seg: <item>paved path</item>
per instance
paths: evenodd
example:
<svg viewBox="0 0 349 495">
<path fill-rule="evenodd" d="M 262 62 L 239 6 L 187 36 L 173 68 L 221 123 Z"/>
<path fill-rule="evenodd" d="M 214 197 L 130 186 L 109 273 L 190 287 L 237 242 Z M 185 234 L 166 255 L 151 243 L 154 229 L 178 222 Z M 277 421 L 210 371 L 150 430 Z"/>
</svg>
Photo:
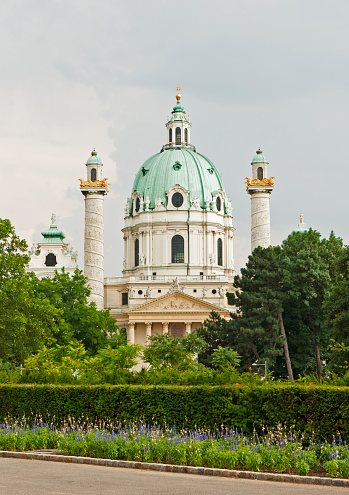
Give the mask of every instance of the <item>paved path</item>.
<svg viewBox="0 0 349 495">
<path fill-rule="evenodd" d="M 121 494 L 144 495 L 170 495 L 174 494 L 207 495 L 281 495 L 348 495 L 348 488 L 330 487 L 239 479 L 228 479 L 216 477 L 158 472 L 88 465 L 58 463 L 35 460 L 0 458 L 0 495 L 117 495 Z"/>
</svg>

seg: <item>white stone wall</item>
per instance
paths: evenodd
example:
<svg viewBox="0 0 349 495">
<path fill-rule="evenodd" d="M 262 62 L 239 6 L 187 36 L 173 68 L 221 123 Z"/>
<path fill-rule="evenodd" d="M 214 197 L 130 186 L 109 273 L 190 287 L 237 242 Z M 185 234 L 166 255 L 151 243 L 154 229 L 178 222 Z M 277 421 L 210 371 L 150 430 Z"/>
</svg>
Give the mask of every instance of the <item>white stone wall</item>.
<svg viewBox="0 0 349 495">
<path fill-rule="evenodd" d="M 104 233 L 103 210 L 103 204 L 104 198 L 103 193 L 96 193 L 88 192 L 85 196 L 85 226 L 84 249 L 84 274 L 88 279 L 91 290 L 90 301 L 95 302 L 99 310 L 104 309 Z"/>
<path fill-rule="evenodd" d="M 270 191 L 253 191 L 251 194 L 251 253 L 258 246 L 265 248 L 270 245 Z"/>
</svg>

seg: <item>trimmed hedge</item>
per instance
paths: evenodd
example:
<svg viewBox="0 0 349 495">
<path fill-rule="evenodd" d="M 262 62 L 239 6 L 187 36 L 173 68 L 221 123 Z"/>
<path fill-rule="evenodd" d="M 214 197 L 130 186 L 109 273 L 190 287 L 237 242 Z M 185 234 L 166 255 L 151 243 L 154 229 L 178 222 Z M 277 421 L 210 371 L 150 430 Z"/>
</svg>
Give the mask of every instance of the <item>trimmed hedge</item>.
<svg viewBox="0 0 349 495">
<path fill-rule="evenodd" d="M 146 386 L 120 385 L 113 386 L 103 385 L 90 386 L 76 385 L 33 385 L 1 384 L 0 389 L 0 422 L 7 418 L 30 418 L 41 415 L 45 422 L 61 423 L 68 418 L 87 418 L 90 422 L 107 420 L 127 422 L 141 419 L 150 424 L 166 422 L 169 426 L 212 429 L 221 425 L 241 429 L 250 435 L 255 427 L 259 431 L 263 425 L 269 428 L 274 427 L 281 423 L 288 426 L 295 425 L 296 431 L 304 433 L 309 439 L 314 431 L 314 439 L 331 440 L 334 434 L 340 433 L 343 439 L 349 440 L 349 388 L 345 387 L 290 385 L 269 385 L 254 387 L 237 385 L 231 386 Z"/>
</svg>

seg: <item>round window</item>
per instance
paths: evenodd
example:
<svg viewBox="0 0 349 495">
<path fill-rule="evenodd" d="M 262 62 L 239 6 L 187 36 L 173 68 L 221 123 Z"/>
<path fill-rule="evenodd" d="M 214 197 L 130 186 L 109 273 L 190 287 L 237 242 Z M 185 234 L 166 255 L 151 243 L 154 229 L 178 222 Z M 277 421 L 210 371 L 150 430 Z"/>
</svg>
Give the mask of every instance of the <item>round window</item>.
<svg viewBox="0 0 349 495">
<path fill-rule="evenodd" d="M 220 197 L 217 197 L 216 200 L 216 206 L 218 211 L 222 210 L 221 209 L 221 201 Z"/>
<path fill-rule="evenodd" d="M 178 208 L 182 206 L 183 202 L 183 197 L 181 193 L 177 192 L 172 196 L 172 203 L 174 207 Z"/>
<path fill-rule="evenodd" d="M 141 295 L 143 294 L 143 291 L 142 290 L 138 290 L 138 294 Z"/>
<path fill-rule="evenodd" d="M 140 208 L 140 200 L 138 197 L 136 200 L 135 211 L 138 212 Z"/>
<path fill-rule="evenodd" d="M 213 289 L 212 292 L 212 294 L 216 294 L 217 293 L 216 289 Z"/>
</svg>

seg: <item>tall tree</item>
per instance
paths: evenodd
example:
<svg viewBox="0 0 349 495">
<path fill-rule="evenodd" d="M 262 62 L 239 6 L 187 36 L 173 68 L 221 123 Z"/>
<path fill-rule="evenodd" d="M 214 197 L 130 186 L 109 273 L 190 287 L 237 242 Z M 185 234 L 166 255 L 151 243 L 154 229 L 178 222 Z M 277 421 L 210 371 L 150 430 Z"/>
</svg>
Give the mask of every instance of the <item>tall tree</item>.
<svg viewBox="0 0 349 495">
<path fill-rule="evenodd" d="M 56 319 L 60 317 L 60 310 L 55 307 L 44 297 L 36 297 L 34 290 L 34 277 L 24 271 L 29 259 L 26 253 L 27 245 L 24 240 L 20 240 L 9 220 L 0 218 L 0 358 L 6 361 L 12 361 L 18 364 L 23 363 L 25 358 L 46 344 L 52 342 Z"/>
<path fill-rule="evenodd" d="M 279 246 L 271 247 L 265 248 L 257 247 L 249 257 L 245 268 L 241 269 L 241 276 L 235 276 L 234 286 L 237 290 L 232 299 L 237 308 L 237 312 L 233 316 L 234 322 L 233 326 L 238 335 L 238 344 L 236 349 L 243 357 L 245 367 L 250 367 L 254 361 L 267 360 L 269 368 L 273 368 L 278 357 L 284 354 L 288 378 L 293 379 L 293 375 L 286 333 L 283 320 L 283 314 L 284 306 L 287 301 L 287 295 L 283 289 L 280 267 L 282 252 Z"/>
<path fill-rule="evenodd" d="M 334 274 L 335 279 L 330 291 L 326 294 L 323 306 L 326 326 L 330 334 L 330 338 L 334 340 L 336 345 L 332 346 L 330 365 L 331 369 L 339 374 L 343 374 L 348 370 L 349 356 L 349 267 L 349 248 L 347 245 L 343 250 L 337 261 Z"/>
<path fill-rule="evenodd" d="M 296 310 L 300 327 L 307 335 L 308 340 L 312 341 L 315 354 L 316 370 L 319 381 L 322 376 L 322 364 L 321 349 L 327 349 L 329 342 L 329 333 L 324 322 L 324 316 L 322 307 L 325 296 L 329 292 L 335 276 L 333 269 L 335 261 L 342 249 L 342 240 L 331 233 L 329 239 L 321 239 L 320 233 L 310 229 L 303 232 L 294 232 L 283 242 L 282 247 L 283 256 L 281 266 L 283 282 L 289 296 L 288 307 L 292 311 Z"/>
</svg>

